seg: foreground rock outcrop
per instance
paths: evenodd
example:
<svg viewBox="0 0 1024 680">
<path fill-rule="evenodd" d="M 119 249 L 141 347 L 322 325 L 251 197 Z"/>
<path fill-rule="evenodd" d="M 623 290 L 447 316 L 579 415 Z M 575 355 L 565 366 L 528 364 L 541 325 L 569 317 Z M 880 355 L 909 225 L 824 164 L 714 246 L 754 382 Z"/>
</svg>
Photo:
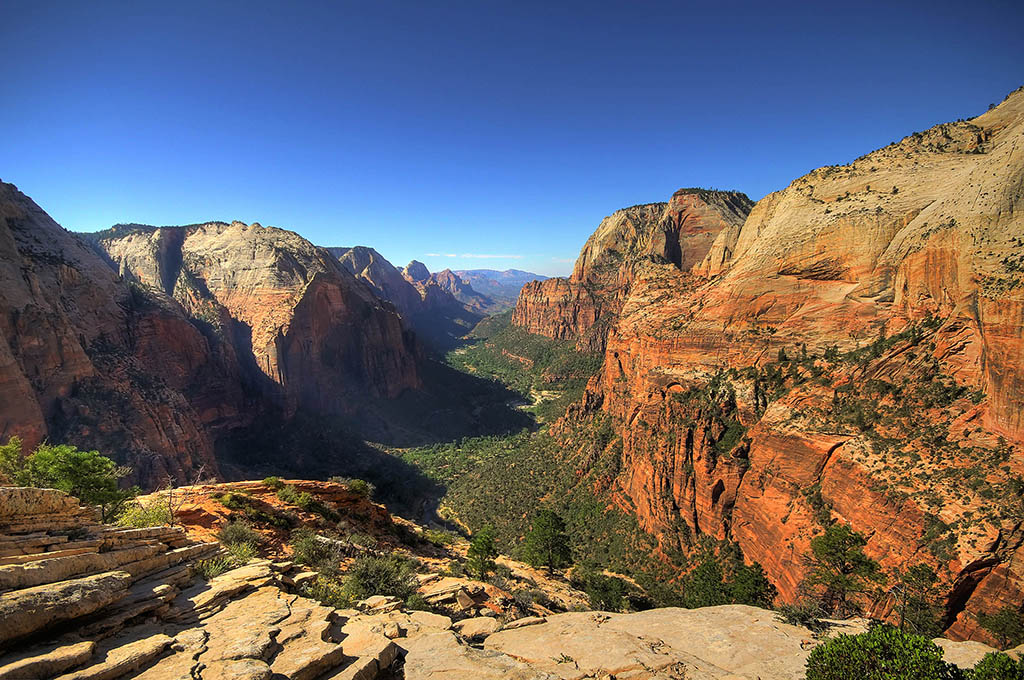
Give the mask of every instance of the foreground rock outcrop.
<svg viewBox="0 0 1024 680">
<path fill-rule="evenodd" d="M 0 487 L 0 680 L 59 678 L 63 680 L 277 679 L 302 680 L 401 678 L 420 680 L 499 678 L 738 678 L 780 680 L 800 677 L 806 656 L 818 642 L 806 629 L 779 623 L 772 612 L 740 605 L 691 610 L 661 609 L 631 614 L 584 612 L 523 616 L 476 606 L 456 605 L 453 616 L 423 611 L 406 611 L 395 598 L 371 597 L 354 609 L 335 609 L 296 593 L 312 575 L 285 560 L 258 559 L 203 581 L 194 575 L 198 559 L 217 557 L 219 544 L 191 540 L 210 490 L 177 489 L 178 494 L 190 494 L 183 517 L 190 527 L 119 528 L 95 524 L 94 512 L 57 490 Z M 365 509 L 343 485 L 296 481 L 294 487 L 318 492 L 316 498 L 346 521 L 361 516 Z M 967 668 L 990 648 L 941 641 L 949 659 Z M 262 483 L 222 485 L 221 494 L 255 491 Z M 426 580 L 422 589 L 429 600 L 448 586 Z M 857 632 L 866 622 L 836 623 L 833 632 Z"/>
<path fill-rule="evenodd" d="M 868 538 L 867 552 L 890 573 L 924 562 L 941 576 L 948 635 L 988 640 L 976 616 L 1024 603 L 1024 570 L 1022 408 L 1024 401 L 1024 283 L 1020 244 L 1024 243 L 1024 91 L 1019 90 L 994 109 L 972 120 L 940 125 L 844 165 L 817 169 L 748 209 L 722 213 L 677 252 L 655 225 L 664 204 L 631 208 L 606 219 L 584 247 L 572 277 L 525 287 L 512 321 L 535 333 L 574 340 L 585 349 L 604 348 L 605 365 L 570 418 L 585 418 L 599 410 L 611 417 L 622 440 L 614 477 L 605 490 L 661 540 L 665 552 L 689 549 L 701 535 L 737 542 L 748 560 L 760 562 L 786 602 L 796 597 L 811 539 L 828 521 L 846 522 Z M 889 615 L 893 602 L 883 597 L 864 604 L 878 616 Z"/>
</svg>

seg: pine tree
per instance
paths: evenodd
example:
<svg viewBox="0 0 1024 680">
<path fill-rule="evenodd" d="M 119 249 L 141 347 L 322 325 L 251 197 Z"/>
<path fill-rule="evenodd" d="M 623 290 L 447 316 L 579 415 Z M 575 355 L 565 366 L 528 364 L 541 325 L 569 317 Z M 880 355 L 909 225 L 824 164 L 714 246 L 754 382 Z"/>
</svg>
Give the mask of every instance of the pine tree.
<svg viewBox="0 0 1024 680">
<path fill-rule="evenodd" d="M 490 526 L 486 526 L 473 535 L 467 555 L 466 568 L 471 575 L 478 579 L 485 579 L 496 568 L 494 559 L 498 553 L 495 544 L 494 529 Z"/>
<path fill-rule="evenodd" d="M 534 566 L 545 566 L 551 568 L 561 568 L 567 566 L 571 563 L 571 557 L 569 539 L 565 531 L 565 523 L 553 510 L 545 509 L 538 512 L 533 521 L 531 529 L 525 538 L 524 554 L 528 562 Z"/>
</svg>

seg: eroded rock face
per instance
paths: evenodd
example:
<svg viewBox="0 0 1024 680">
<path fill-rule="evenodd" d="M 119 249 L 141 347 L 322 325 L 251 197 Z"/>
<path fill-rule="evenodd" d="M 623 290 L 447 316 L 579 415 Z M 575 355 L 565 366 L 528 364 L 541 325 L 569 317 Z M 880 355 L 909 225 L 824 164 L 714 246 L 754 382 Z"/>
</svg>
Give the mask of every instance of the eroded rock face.
<svg viewBox="0 0 1024 680">
<path fill-rule="evenodd" d="M 119 461 L 133 467 L 135 480 L 159 485 L 168 478 L 185 479 L 201 466 L 210 474 L 218 473 L 208 426 L 245 421 L 240 391 L 233 388 L 231 362 L 176 308 L 161 305 L 124 284 L 99 256 L 79 239 L 64 230 L 13 185 L 0 183 L 0 325 L 3 329 L 0 356 L 0 433 L 21 436 L 29 449 L 44 438 L 110 451 Z"/>
<path fill-rule="evenodd" d="M 786 601 L 795 596 L 810 541 L 825 521 L 844 521 L 869 538 L 867 552 L 890 571 L 923 561 L 937 569 L 947 593 L 949 635 L 987 639 L 976 623 L 977 614 L 1024 602 L 1024 579 L 1019 571 L 1022 536 L 1010 478 L 1024 474 L 1021 426 L 1024 324 L 1022 265 L 1024 191 L 1024 91 L 1017 91 L 997 108 L 973 120 L 937 126 L 842 166 L 818 169 L 757 203 L 745 221 L 726 218 L 692 236 L 697 257 L 673 257 L 672 240 L 648 225 L 657 211 L 643 207 L 606 220 L 584 248 L 571 279 L 525 287 L 513 321 L 531 331 L 606 348 L 602 373 L 590 383 L 582 412 L 599 408 L 612 417 L 622 438 L 621 471 L 612 486 L 613 497 L 672 548 L 684 547 L 692 534 L 737 541 L 748 559 L 760 562 Z M 616 287 L 580 289 L 573 282 L 593 278 L 615 251 L 631 266 L 615 269 Z M 592 337 L 601 318 L 611 319 L 599 342 Z M 883 617 L 891 604 L 881 601 L 868 604 Z M 679 215 L 697 210 L 692 196 Z M 614 290 L 619 303 L 608 306 L 608 290 Z"/>
<path fill-rule="evenodd" d="M 609 328 L 614 324 L 636 274 L 636 268 L 645 262 L 670 263 L 683 272 L 695 268 L 707 258 L 715 240 L 726 233 L 738 232 L 753 203 L 743 193 L 682 189 L 674 194 L 669 202 L 640 205 L 618 211 L 604 219 L 582 249 L 571 277 L 529 282 L 522 290 L 511 321 L 531 332 L 558 339 L 575 339 L 580 347 L 589 351 L 603 351 Z"/>
<path fill-rule="evenodd" d="M 421 262 L 414 261 L 402 272 L 371 248 L 359 246 L 353 248 L 326 248 L 349 272 L 369 285 L 378 297 L 391 303 L 409 327 L 431 348 L 442 352 L 447 350 L 482 318 L 481 309 L 471 304 L 477 294 L 465 286 L 448 270 L 432 275 Z"/>
<path fill-rule="evenodd" d="M 281 395 L 290 410 L 300 407 L 323 413 L 351 413 L 365 397 L 393 398 L 419 384 L 417 350 L 392 308 L 384 306 L 367 287 L 357 282 L 338 260 L 291 231 L 236 222 L 183 227 L 117 229 L 97 235 L 97 241 L 125 277 L 160 291 L 182 305 L 192 317 L 207 322 L 222 341 L 231 344 L 242 366 L 255 366 L 254 381 L 270 396 Z"/>
</svg>

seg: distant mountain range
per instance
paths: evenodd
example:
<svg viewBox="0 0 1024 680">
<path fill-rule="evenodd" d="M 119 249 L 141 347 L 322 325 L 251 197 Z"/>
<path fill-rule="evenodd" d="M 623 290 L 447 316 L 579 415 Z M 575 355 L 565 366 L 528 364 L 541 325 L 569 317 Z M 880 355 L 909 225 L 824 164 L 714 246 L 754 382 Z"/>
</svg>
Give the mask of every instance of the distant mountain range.
<svg viewBox="0 0 1024 680">
<path fill-rule="evenodd" d="M 471 270 L 457 270 L 453 272 L 471 285 L 473 289 L 489 297 L 499 308 L 493 309 L 489 313 L 497 313 L 513 307 L 523 286 L 532 281 L 542 281 L 550 278 L 539 274 L 515 269 L 510 269 L 502 271 L 487 269 L 475 269 Z"/>
</svg>

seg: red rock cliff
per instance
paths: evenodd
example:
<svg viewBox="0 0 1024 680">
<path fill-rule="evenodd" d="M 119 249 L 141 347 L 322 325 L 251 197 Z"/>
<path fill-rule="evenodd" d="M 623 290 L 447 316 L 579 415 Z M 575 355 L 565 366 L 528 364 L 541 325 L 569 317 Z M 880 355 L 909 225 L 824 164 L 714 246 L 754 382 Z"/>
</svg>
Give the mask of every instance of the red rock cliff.
<svg viewBox="0 0 1024 680">
<path fill-rule="evenodd" d="M 392 307 L 383 303 L 329 254 L 289 230 L 238 223 L 210 223 L 193 227 L 146 228 L 101 234 L 97 241 L 124 275 L 181 304 L 192 317 L 210 324 L 218 336 L 230 343 L 242 364 L 254 366 L 266 396 L 280 395 L 288 412 L 300 407 L 323 413 L 352 413 L 368 398 L 392 398 L 419 385 L 417 348 Z"/>
<path fill-rule="evenodd" d="M 529 286 L 521 296 L 514 321 L 531 331 L 555 337 L 582 336 L 608 308 L 616 310 L 598 342 L 606 347 L 603 371 L 591 384 L 584 404 L 611 414 L 624 441 L 616 498 L 672 548 L 694 533 L 732 539 L 764 567 L 786 601 L 796 596 L 811 538 L 827 521 L 845 521 L 869 538 L 867 551 L 891 571 L 922 561 L 936 567 L 946 589 L 949 635 L 985 638 L 976 623 L 977 614 L 1024 602 L 1023 502 L 1010 480 L 1024 476 L 1024 384 L 1024 144 L 1024 91 L 1017 91 L 997 108 L 973 120 L 936 126 L 845 165 L 818 169 L 758 202 L 740 227 L 726 219 L 714 229 L 697 229 L 700 257 L 671 258 L 671 239 L 646 238 L 643 230 L 618 229 L 629 242 L 615 274 L 617 306 L 575 284 L 599 269 L 603 243 L 611 231 L 603 224 L 584 248 L 572 279 Z M 882 600 L 866 604 L 882 615 L 889 605 Z M 663 258 L 646 257 L 653 247 Z"/>
<path fill-rule="evenodd" d="M 557 339 L 571 339 L 587 351 L 603 351 L 608 328 L 613 324 L 627 295 L 639 264 L 647 261 L 670 263 L 685 272 L 703 262 L 721 233 L 738 230 L 753 204 L 744 194 L 681 188 L 665 203 L 640 205 L 618 211 L 604 219 L 582 249 L 571 276 L 527 283 L 521 292 L 511 322 L 533 333 Z"/>
</svg>

